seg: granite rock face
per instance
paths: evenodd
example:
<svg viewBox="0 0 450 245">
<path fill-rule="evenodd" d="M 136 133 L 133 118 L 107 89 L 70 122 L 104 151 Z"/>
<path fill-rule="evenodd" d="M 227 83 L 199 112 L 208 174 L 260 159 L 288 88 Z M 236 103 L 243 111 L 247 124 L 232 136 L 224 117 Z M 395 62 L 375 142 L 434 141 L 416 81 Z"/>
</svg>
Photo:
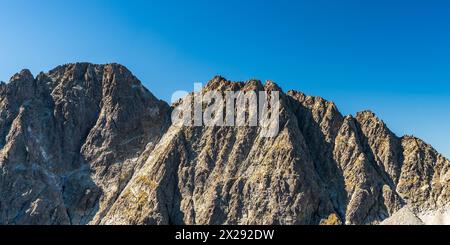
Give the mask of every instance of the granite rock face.
<svg viewBox="0 0 450 245">
<path fill-rule="evenodd" d="M 334 103 L 295 91 L 283 93 L 277 85 L 271 82 L 264 84 L 256 80 L 245 82 L 232 82 L 220 77 L 213 78 L 201 91 L 280 91 L 280 131 L 275 138 L 262 137 L 261 127 L 176 126 L 171 124 L 171 106 L 153 96 L 126 68 L 118 64 L 98 65 L 79 63 L 61 66 L 35 77 L 26 69 L 12 77 L 9 83 L 0 85 L 0 224 L 316 224 L 329 225 L 352 224 L 410 224 L 450 223 L 450 162 L 426 143 L 412 136 L 398 137 L 372 112 L 366 111 L 353 116 L 343 116 Z"/>
<path fill-rule="evenodd" d="M 116 64 L 106 65 L 93 65 L 85 63 L 77 63 L 58 67 L 47 73 L 41 73 L 35 79 L 27 69 L 13 76 L 8 84 L 2 84 L 0 88 L 0 224 L 85 224 L 99 220 L 112 204 L 138 166 L 138 159 L 144 151 L 148 151 L 159 141 L 170 122 L 168 115 L 170 108 L 166 103 L 158 100 L 124 67 Z"/>
</svg>

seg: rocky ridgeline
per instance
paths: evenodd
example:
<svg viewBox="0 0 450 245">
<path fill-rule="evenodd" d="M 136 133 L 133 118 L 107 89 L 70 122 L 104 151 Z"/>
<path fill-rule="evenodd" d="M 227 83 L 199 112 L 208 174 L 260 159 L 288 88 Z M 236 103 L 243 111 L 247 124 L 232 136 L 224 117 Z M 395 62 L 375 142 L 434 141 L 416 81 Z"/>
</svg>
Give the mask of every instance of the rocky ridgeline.
<svg viewBox="0 0 450 245">
<path fill-rule="evenodd" d="M 61 66 L 35 77 L 26 69 L 14 75 L 9 82 L 0 86 L 0 224 L 336 224 L 423 224 L 450 223 L 450 162 L 422 140 L 409 136 L 398 137 L 378 118 L 369 110 L 353 116 L 342 116 L 334 103 L 295 91 L 281 94 L 280 132 L 277 137 L 270 138 L 262 137 L 260 127 L 179 127 L 171 125 L 171 106 L 153 96 L 130 71 L 118 64 L 98 65 L 79 63 Z M 251 90 L 282 91 L 276 84 L 269 82 L 265 84 L 255 80 L 244 82 L 231 82 L 221 77 L 214 77 L 203 90 Z"/>
</svg>

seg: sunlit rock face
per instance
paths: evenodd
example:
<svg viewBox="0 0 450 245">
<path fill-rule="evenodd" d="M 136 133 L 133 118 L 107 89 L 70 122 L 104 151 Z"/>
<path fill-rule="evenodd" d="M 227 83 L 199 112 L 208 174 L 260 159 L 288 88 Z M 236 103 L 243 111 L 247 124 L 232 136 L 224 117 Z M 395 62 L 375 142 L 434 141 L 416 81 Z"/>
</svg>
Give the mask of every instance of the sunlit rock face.
<svg viewBox="0 0 450 245">
<path fill-rule="evenodd" d="M 178 126 L 171 123 L 171 106 L 153 96 L 130 71 L 118 64 L 98 65 L 79 63 L 63 65 L 35 77 L 26 69 L 12 77 L 8 84 L 0 84 L 0 224 L 321 224 L 325 225 L 356 224 L 425 224 L 448 223 L 450 199 L 450 163 L 429 145 L 412 136 L 398 137 L 373 112 L 365 111 L 353 116 L 342 116 L 334 103 L 295 91 L 284 92 L 273 82 L 262 83 L 256 80 L 245 82 L 231 82 L 222 77 L 215 77 L 204 87 L 202 94 L 211 91 L 278 91 L 280 100 L 279 133 L 274 137 L 264 137 L 261 127 Z"/>
</svg>

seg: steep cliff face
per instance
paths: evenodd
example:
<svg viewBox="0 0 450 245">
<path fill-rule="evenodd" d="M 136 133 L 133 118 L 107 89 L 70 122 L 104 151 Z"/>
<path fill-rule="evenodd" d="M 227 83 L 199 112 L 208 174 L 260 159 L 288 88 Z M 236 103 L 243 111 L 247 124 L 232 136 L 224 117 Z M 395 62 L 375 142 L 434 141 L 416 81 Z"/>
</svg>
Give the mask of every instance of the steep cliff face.
<svg viewBox="0 0 450 245">
<path fill-rule="evenodd" d="M 125 67 L 118 65 L 95 65 L 80 63 L 61 66 L 47 73 L 41 73 L 34 79 L 29 71 L 25 70 L 13 76 L 8 84 L 1 85 L 0 94 L 0 127 L 1 140 L 0 165 L 2 170 L 0 180 L 0 223 L 7 224 L 85 224 L 97 220 L 107 211 L 138 165 L 137 160 L 144 150 L 152 148 L 163 134 L 169 123 L 168 113 L 170 109 L 167 104 L 156 99 Z"/>
<path fill-rule="evenodd" d="M 369 111 L 359 113 L 355 116 L 342 116 L 335 104 L 318 97 L 311 97 L 295 91 L 284 92 L 274 83 L 263 84 L 258 81 L 232 82 L 220 77 L 213 78 L 202 91 L 280 91 L 280 130 L 276 137 L 263 137 L 261 127 L 196 127 L 171 125 L 171 108 L 164 102 L 158 100 L 124 67 L 116 64 L 102 65 L 79 63 L 61 66 L 34 78 L 27 69 L 12 77 L 10 83 L 0 85 L 0 224 L 377 224 L 383 221 L 387 224 L 402 223 L 448 223 L 450 199 L 450 162 L 421 140 L 408 136 L 398 138 L 382 121 Z"/>
<path fill-rule="evenodd" d="M 138 174 L 130 182 L 105 219 L 103 223 L 164 224 L 302 224 L 316 223 L 334 213 L 333 207 L 316 172 L 304 138 L 299 129 L 296 117 L 288 108 L 290 101 L 287 96 L 282 96 L 280 125 L 284 125 L 276 138 L 263 138 L 259 127 L 182 127 L 172 126 L 157 146 Z M 221 78 L 216 78 L 207 85 L 205 90 L 212 88 L 222 90 L 235 86 L 235 88 L 245 90 L 274 89 L 269 84 L 263 85 L 256 81 L 252 81 L 246 84 L 230 84 Z M 225 85 L 224 87 L 213 86 L 214 84 Z"/>
</svg>

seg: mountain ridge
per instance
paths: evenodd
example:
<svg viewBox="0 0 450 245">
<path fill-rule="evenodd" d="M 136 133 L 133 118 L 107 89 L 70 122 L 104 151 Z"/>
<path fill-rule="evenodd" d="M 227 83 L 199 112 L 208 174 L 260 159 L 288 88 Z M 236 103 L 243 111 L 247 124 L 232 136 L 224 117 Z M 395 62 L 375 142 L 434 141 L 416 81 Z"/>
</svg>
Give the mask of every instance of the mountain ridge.
<svg viewBox="0 0 450 245">
<path fill-rule="evenodd" d="M 446 222 L 445 217 L 450 200 L 450 168 L 448 160 L 420 139 L 409 136 L 397 137 L 372 111 L 363 111 L 355 115 L 343 116 L 334 103 L 317 96 L 310 96 L 292 90 L 285 93 L 273 82 L 262 83 L 258 80 L 236 83 L 219 76 L 214 77 L 202 90 L 261 90 L 281 92 L 280 134 L 271 140 L 261 137 L 259 127 L 226 128 L 222 127 L 176 127 L 170 124 L 170 105 L 156 98 L 125 66 L 117 64 L 95 65 L 88 63 L 65 64 L 34 77 L 29 70 L 23 70 L 12 77 L 9 83 L 0 85 L 0 164 L 2 171 L 0 182 L 0 223 L 5 224 L 378 224 L 407 207 L 416 216 L 432 223 Z M 393 222 L 402 223 L 401 217 Z"/>
</svg>

